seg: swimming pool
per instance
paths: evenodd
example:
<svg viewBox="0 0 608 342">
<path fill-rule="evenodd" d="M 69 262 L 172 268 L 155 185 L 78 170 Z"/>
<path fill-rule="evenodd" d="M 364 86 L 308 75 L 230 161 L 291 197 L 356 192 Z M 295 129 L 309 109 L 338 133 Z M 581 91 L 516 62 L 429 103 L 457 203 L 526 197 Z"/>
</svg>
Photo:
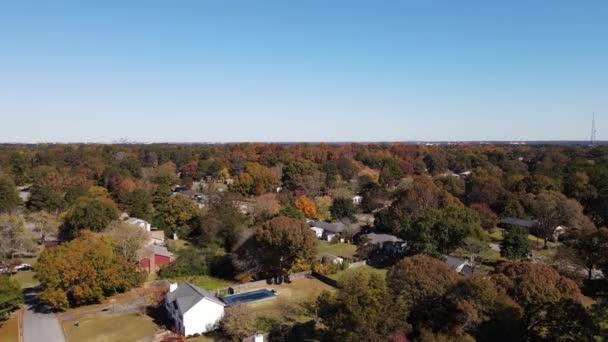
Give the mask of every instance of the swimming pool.
<svg viewBox="0 0 608 342">
<path fill-rule="evenodd" d="M 274 292 L 267 289 L 258 290 L 244 293 L 230 295 L 223 298 L 226 303 L 230 304 L 243 303 L 247 303 L 272 298 L 277 296 Z"/>
</svg>

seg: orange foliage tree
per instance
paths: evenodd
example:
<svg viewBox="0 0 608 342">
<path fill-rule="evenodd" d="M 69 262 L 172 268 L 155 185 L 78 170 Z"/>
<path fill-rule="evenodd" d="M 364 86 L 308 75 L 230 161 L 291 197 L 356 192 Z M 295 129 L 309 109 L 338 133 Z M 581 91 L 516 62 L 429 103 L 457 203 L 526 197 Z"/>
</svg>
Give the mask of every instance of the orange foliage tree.
<svg viewBox="0 0 608 342">
<path fill-rule="evenodd" d="M 317 214 L 316 209 L 315 202 L 303 194 L 296 199 L 295 203 L 295 207 L 303 213 L 308 218 L 315 218 Z"/>
</svg>

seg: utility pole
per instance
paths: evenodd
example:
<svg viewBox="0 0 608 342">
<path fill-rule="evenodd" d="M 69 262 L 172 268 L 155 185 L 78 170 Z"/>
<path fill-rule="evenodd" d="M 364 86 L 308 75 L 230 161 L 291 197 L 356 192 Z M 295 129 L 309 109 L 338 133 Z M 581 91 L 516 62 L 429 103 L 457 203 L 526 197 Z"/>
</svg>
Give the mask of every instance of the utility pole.
<svg viewBox="0 0 608 342">
<path fill-rule="evenodd" d="M 595 114 L 593 111 L 592 116 L 592 124 L 591 129 L 590 144 L 593 145 L 594 145 L 596 139 L 596 135 L 595 118 Z"/>
</svg>

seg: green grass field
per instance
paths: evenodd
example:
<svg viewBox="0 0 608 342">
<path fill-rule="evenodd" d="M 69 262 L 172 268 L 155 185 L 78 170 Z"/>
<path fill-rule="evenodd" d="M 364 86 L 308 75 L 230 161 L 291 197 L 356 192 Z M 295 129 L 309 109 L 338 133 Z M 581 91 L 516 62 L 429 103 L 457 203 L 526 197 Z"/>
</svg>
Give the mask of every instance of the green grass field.
<svg viewBox="0 0 608 342">
<path fill-rule="evenodd" d="M 181 282 L 183 281 L 191 283 L 206 290 L 212 291 L 230 286 L 236 284 L 236 282 L 205 275 L 199 276 L 181 277 L 175 280 Z"/>
<path fill-rule="evenodd" d="M 331 254 L 337 256 L 350 258 L 354 258 L 356 251 L 357 247 L 354 245 L 346 243 L 331 243 L 326 241 L 318 240 L 318 255 L 320 256 L 324 254 Z"/>
<path fill-rule="evenodd" d="M 276 291 L 277 296 L 276 298 L 245 304 L 249 307 L 253 309 L 257 317 L 266 317 L 282 321 L 290 320 L 301 322 L 307 321 L 313 318 L 298 310 L 290 314 L 285 314 L 285 307 L 290 306 L 294 308 L 300 309 L 302 304 L 315 301 L 318 296 L 324 291 L 335 292 L 334 288 L 314 278 L 302 278 L 293 280 L 291 283 L 286 283 L 278 285 L 261 285 L 258 289 L 263 288 Z M 257 288 L 252 288 L 247 291 L 253 291 Z"/>
<path fill-rule="evenodd" d="M 339 281 L 345 276 L 349 274 L 355 274 L 353 273 L 363 272 L 376 273 L 384 277 L 385 277 L 388 270 L 386 269 L 379 269 L 368 265 L 364 265 L 356 268 L 351 268 L 346 270 L 340 271 L 334 274 L 330 275 L 327 276 L 330 278 Z"/>
<path fill-rule="evenodd" d="M 102 342 L 135 341 L 153 336 L 157 330 L 162 329 L 154 323 L 150 317 L 136 314 L 131 314 L 109 315 L 94 314 L 81 317 L 77 321 L 71 320 L 63 323 L 63 327 L 69 342 Z M 74 325 L 79 321 L 79 326 Z"/>
<path fill-rule="evenodd" d="M 15 280 L 20 284 L 23 289 L 37 286 L 39 282 L 35 279 L 34 280 L 35 273 L 32 271 L 20 271 L 11 276 L 11 279 Z"/>
</svg>

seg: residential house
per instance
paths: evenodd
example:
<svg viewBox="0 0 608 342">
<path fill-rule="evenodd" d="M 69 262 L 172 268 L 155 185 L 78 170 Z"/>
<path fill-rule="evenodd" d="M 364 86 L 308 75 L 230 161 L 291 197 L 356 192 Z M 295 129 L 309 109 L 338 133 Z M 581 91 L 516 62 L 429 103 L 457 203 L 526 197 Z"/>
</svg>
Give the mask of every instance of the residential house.
<svg viewBox="0 0 608 342">
<path fill-rule="evenodd" d="M 180 284 L 171 284 L 169 291 L 166 295 L 165 300 L 165 308 L 169 317 L 173 324 L 174 329 L 184 336 L 191 336 L 197 334 L 203 334 L 216 329 L 224 315 L 224 309 L 226 305 L 221 299 L 216 298 L 214 294 L 189 283 L 185 282 Z"/>
<path fill-rule="evenodd" d="M 366 235 L 367 241 L 371 248 L 371 251 L 379 251 L 385 255 L 394 257 L 403 255 L 405 248 L 405 241 L 393 235 L 387 234 L 383 234 L 371 233 Z"/>
<path fill-rule="evenodd" d="M 132 217 L 125 220 L 125 223 L 129 225 L 134 225 L 139 227 L 145 231 L 148 232 L 152 231 L 151 230 L 151 224 L 148 222 L 142 219 Z"/>
<path fill-rule="evenodd" d="M 164 231 L 160 230 L 154 230 L 149 233 L 149 239 L 147 243 L 147 245 L 160 245 L 160 246 L 164 245 L 165 241 L 165 235 Z"/>
<path fill-rule="evenodd" d="M 331 263 L 335 265 L 339 265 L 343 264 L 344 260 L 343 258 L 330 254 L 323 254 L 320 259 L 321 263 Z"/>
<path fill-rule="evenodd" d="M 472 276 L 474 271 L 473 265 L 467 260 L 462 258 L 455 257 L 448 255 L 441 255 L 446 261 L 447 265 L 461 275 L 468 277 Z"/>
<path fill-rule="evenodd" d="M 173 254 L 168 251 L 166 247 L 153 244 L 143 248 L 139 253 L 139 263 L 141 267 L 145 269 L 149 273 L 153 273 L 158 271 L 161 266 L 170 264 L 173 260 Z"/>
<path fill-rule="evenodd" d="M 194 201 L 197 202 L 198 207 L 201 208 L 205 207 L 208 203 L 210 198 L 206 195 L 198 191 L 192 190 L 185 190 L 178 193 L 180 194 L 188 197 Z"/>
<path fill-rule="evenodd" d="M 342 222 L 338 222 L 332 223 L 321 221 L 308 221 L 309 225 L 310 225 L 312 230 L 315 231 L 316 236 L 321 239 L 330 242 L 339 237 L 341 241 L 344 241 L 345 237 L 354 236 L 361 228 L 357 225 L 348 225 Z"/>
<path fill-rule="evenodd" d="M 358 205 L 361 204 L 362 200 L 362 196 L 358 195 L 356 195 L 352 197 L 352 201 L 354 205 Z"/>
<path fill-rule="evenodd" d="M 499 226 L 503 228 L 520 227 L 527 229 L 531 234 L 539 235 L 539 232 L 537 231 L 538 225 L 538 220 L 531 220 L 508 217 L 503 219 L 499 222 Z M 553 241 L 557 241 L 561 235 L 565 234 L 568 228 L 562 225 L 558 225 L 553 229 L 552 236 Z"/>
</svg>

